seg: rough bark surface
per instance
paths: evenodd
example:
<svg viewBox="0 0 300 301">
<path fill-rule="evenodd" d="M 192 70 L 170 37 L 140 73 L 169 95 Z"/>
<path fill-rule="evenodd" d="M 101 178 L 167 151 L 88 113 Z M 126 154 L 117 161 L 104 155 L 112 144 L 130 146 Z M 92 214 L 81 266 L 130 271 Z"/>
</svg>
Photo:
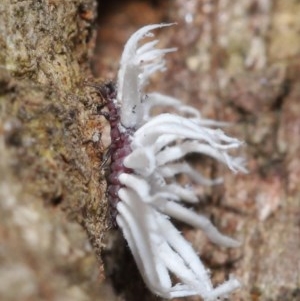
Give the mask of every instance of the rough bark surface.
<svg viewBox="0 0 300 301">
<path fill-rule="evenodd" d="M 101 101 L 92 89 L 84 84 L 91 78 L 89 67 L 89 57 L 94 46 L 94 38 L 93 23 L 96 16 L 96 1 L 15 1 L 5 0 L 0 3 L 0 143 L 1 147 L 0 232 L 1 251 L 0 262 L 0 300 L 91 300 L 105 298 L 105 290 L 100 284 L 101 269 L 100 254 L 103 233 L 107 227 L 106 216 L 105 185 L 100 167 L 103 148 L 100 140 L 103 118 L 95 113 Z"/>
<path fill-rule="evenodd" d="M 300 41 L 300 1 L 243 0 L 235 1 L 228 0 L 120 1 L 99 1 L 97 10 L 95 0 L 68 0 L 16 1 L 2 0 L 0 6 L 0 248 L 0 300 L 161 300 L 147 291 L 139 275 L 125 242 L 117 231 L 108 231 L 107 208 L 105 196 L 105 169 L 101 164 L 108 143 L 106 137 L 109 129 L 104 117 L 99 114 L 100 99 L 93 88 L 86 85 L 98 81 L 93 77 L 101 77 L 105 80 L 114 80 L 124 43 L 132 32 L 146 24 L 164 22 L 178 22 L 173 28 L 157 31 L 157 35 L 163 45 L 180 48 L 177 52 L 168 56 L 168 71 L 154 78 L 150 88 L 173 95 L 197 107 L 205 117 L 232 122 L 233 126 L 225 130 L 247 142 L 243 150 L 248 160 L 249 175 L 233 175 L 225 169 L 209 164 L 204 168 L 212 175 L 223 175 L 226 183 L 211 190 L 198 187 L 204 201 L 196 209 L 210 217 L 222 231 L 243 241 L 242 247 L 234 250 L 221 249 L 209 243 L 200 231 L 188 228 L 181 228 L 212 272 L 214 283 L 219 283 L 231 273 L 236 275 L 244 285 L 229 300 L 296 301 L 300 299 L 300 158 Z M 199 298 L 186 298 L 183 300 L 199 300 Z M 98 23 L 94 22 L 98 11 Z"/>
</svg>

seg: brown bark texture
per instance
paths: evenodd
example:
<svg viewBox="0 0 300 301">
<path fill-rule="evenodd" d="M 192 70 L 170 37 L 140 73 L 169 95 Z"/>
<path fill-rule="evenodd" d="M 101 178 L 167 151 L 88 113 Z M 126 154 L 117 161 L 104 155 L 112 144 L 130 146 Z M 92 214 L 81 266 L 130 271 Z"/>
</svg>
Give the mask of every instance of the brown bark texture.
<svg viewBox="0 0 300 301">
<path fill-rule="evenodd" d="M 177 225 L 185 236 L 193 245 L 211 272 L 216 285 L 232 274 L 236 275 L 244 286 L 228 299 L 234 301 L 300 301 L 300 38 L 300 2 L 295 0 L 209 0 L 176 0 L 172 1 L 120 0 L 107 1 L 79 0 L 32 0 L 20 1 L 2 0 L 0 4 L 0 270 L 0 300 L 162 300 L 147 291 L 124 240 L 118 230 L 111 230 L 105 194 L 106 185 L 105 176 L 109 127 L 104 117 L 99 112 L 103 101 L 90 84 L 115 80 L 119 60 L 124 44 L 132 32 L 147 24 L 166 22 L 177 22 L 172 28 L 159 30 L 155 33 L 163 46 L 179 48 L 177 52 L 167 56 L 167 71 L 154 77 L 149 89 L 175 96 L 198 108 L 204 117 L 230 122 L 232 126 L 225 128 L 226 132 L 246 142 L 242 151 L 248 162 L 249 175 L 231 174 L 226 168 L 207 162 L 198 162 L 210 176 L 224 176 L 224 184 L 209 189 L 198 187 L 202 202 L 194 209 L 208 216 L 221 231 L 240 240 L 243 246 L 230 250 L 217 247 L 208 241 L 201 231 Z M 180 300 L 199 300 L 196 296 Z"/>
<path fill-rule="evenodd" d="M 7 0 L 0 3 L 0 94 L 1 100 L 0 143 L 1 147 L 0 230 L 1 249 L 0 280 L 0 300 L 82 300 L 101 299 L 103 292 L 100 283 L 100 256 L 96 257 L 100 252 L 102 236 L 107 227 L 106 218 L 106 203 L 103 197 L 104 186 L 103 175 L 100 171 L 102 146 L 100 145 L 101 121 L 95 113 L 97 106 L 100 102 L 99 98 L 86 84 L 90 76 L 89 67 L 89 59 L 94 43 L 93 23 L 97 13 L 95 1 L 13 1 Z"/>
</svg>

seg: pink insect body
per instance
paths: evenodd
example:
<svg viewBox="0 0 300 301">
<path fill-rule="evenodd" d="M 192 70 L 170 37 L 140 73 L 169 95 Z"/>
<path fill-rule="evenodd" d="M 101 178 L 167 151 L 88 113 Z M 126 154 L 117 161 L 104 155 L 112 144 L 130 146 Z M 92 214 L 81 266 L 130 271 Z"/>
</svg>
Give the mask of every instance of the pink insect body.
<svg viewBox="0 0 300 301">
<path fill-rule="evenodd" d="M 106 107 L 108 108 L 109 114 L 105 115 L 110 123 L 111 131 L 110 130 L 111 142 L 109 152 L 111 155 L 111 159 L 108 179 L 108 187 L 107 192 L 108 196 L 108 200 L 110 208 L 110 215 L 112 224 L 116 227 L 116 219 L 117 213 L 116 208 L 117 204 L 120 200 L 118 196 L 118 192 L 123 185 L 119 182 L 119 175 L 123 173 L 133 173 L 132 169 L 125 167 L 123 163 L 125 157 L 131 152 L 130 143 L 130 137 L 134 131 L 134 129 L 128 129 L 120 131 L 120 109 L 115 102 L 116 94 L 115 85 L 111 83 L 107 84 L 101 89 L 107 101 Z"/>
</svg>

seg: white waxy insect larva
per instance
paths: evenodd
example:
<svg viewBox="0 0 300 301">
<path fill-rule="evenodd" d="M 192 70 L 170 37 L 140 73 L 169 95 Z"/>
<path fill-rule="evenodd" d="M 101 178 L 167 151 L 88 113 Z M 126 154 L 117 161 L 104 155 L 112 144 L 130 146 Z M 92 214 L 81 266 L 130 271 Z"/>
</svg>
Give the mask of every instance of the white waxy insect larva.
<svg viewBox="0 0 300 301">
<path fill-rule="evenodd" d="M 173 24 L 159 24 L 145 26 L 132 35 L 125 45 L 118 74 L 117 87 L 110 84 L 105 86 L 111 127 L 111 171 L 108 181 L 108 196 L 112 209 L 112 217 L 122 231 L 144 280 L 150 290 L 161 297 L 170 298 L 198 295 L 205 300 L 215 300 L 232 292 L 241 285 L 234 277 L 214 289 L 209 275 L 195 251 L 170 221 L 169 216 L 201 229 L 205 232 L 211 241 L 222 246 L 236 247 L 240 244 L 233 239 L 221 234 L 206 217 L 200 215 L 185 207 L 183 202 L 194 203 L 198 200 L 190 186 L 182 186 L 176 180 L 177 173 L 185 174 L 193 182 L 204 185 L 214 185 L 220 183 L 222 179 L 208 180 L 185 161 L 186 155 L 194 153 L 208 156 L 226 165 L 234 172 L 246 172 L 243 159 L 228 155 L 230 150 L 240 147 L 242 143 L 237 139 L 229 137 L 220 130 L 213 128 L 226 124 L 215 121 L 203 119 L 196 109 L 184 104 L 175 98 L 157 93 L 152 93 L 148 96 L 143 93 L 143 89 L 153 72 L 165 70 L 163 57 L 168 53 L 176 50 L 175 48 L 157 49 L 157 40 L 149 41 L 140 46 L 139 42 L 145 37 L 152 37 L 152 30 L 172 25 Z M 152 107 L 172 107 L 176 113 L 152 116 Z M 180 283 L 172 284 L 170 272 L 179 279 Z"/>
</svg>

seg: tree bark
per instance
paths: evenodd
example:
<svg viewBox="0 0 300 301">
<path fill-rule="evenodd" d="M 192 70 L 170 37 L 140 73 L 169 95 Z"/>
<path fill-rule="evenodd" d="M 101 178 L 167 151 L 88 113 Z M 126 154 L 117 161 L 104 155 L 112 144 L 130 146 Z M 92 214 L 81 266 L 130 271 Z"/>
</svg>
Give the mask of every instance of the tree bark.
<svg viewBox="0 0 300 301">
<path fill-rule="evenodd" d="M 100 283 L 101 270 L 100 251 L 104 233 L 107 228 L 104 174 L 100 169 L 103 146 L 99 138 L 103 127 L 103 118 L 95 113 L 101 101 L 95 91 L 85 84 L 92 78 L 89 67 L 89 59 L 94 47 L 95 38 L 93 26 L 97 12 L 95 1 L 90 0 L 84 1 L 73 0 L 59 1 L 41 0 L 15 1 L 5 0 L 0 3 L 0 89 L 1 101 L 0 140 L 1 157 L 0 190 L 0 239 L 1 243 L 0 300 L 92 300 L 104 298 L 104 290 Z"/>
</svg>

